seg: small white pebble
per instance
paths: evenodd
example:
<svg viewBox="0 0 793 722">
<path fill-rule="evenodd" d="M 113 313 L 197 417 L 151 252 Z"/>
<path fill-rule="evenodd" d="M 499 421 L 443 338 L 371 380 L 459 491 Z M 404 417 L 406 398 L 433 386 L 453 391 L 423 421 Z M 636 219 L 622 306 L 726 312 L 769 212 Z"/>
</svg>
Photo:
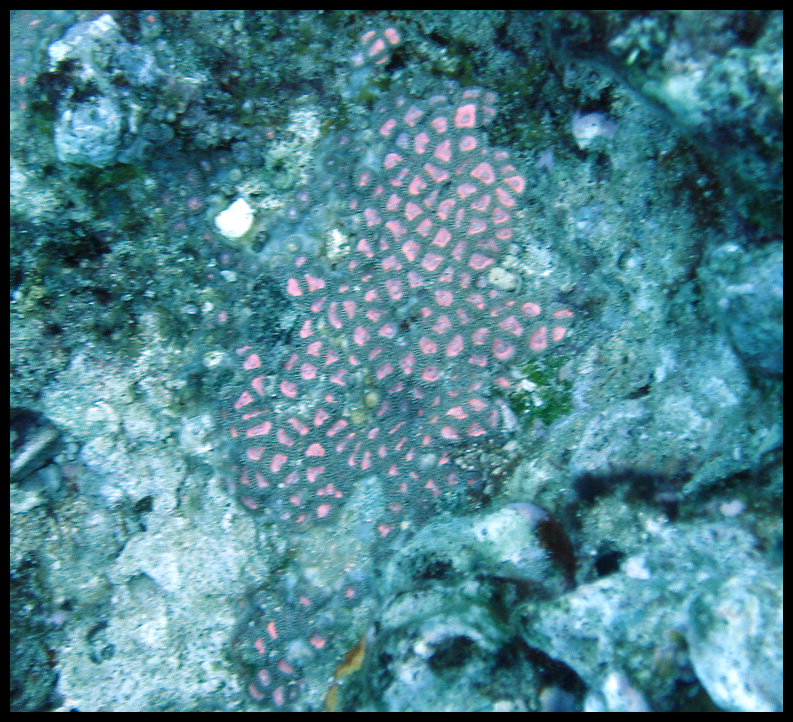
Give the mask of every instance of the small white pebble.
<svg viewBox="0 0 793 722">
<path fill-rule="evenodd" d="M 252 225 L 254 216 L 254 211 L 244 198 L 239 198 L 226 209 L 217 215 L 214 220 L 215 224 L 219 231 L 224 237 L 234 240 L 238 239 L 245 235 L 250 229 Z"/>
<path fill-rule="evenodd" d="M 571 129 L 576 143 L 580 149 L 586 150 L 595 144 L 598 139 L 605 138 L 607 139 L 613 137 L 616 131 L 616 124 L 611 121 L 604 115 L 600 113 L 591 113 L 584 115 L 576 113 L 571 122 Z"/>
<path fill-rule="evenodd" d="M 631 578 L 639 580 L 649 580 L 651 575 L 647 568 L 644 557 L 638 557 L 632 557 L 627 560 L 626 561 L 623 567 L 626 575 Z"/>
<path fill-rule="evenodd" d="M 722 503 L 719 508 L 721 514 L 726 517 L 731 518 L 737 517 L 745 511 L 745 505 L 740 499 L 735 499 L 731 501 Z"/>
</svg>

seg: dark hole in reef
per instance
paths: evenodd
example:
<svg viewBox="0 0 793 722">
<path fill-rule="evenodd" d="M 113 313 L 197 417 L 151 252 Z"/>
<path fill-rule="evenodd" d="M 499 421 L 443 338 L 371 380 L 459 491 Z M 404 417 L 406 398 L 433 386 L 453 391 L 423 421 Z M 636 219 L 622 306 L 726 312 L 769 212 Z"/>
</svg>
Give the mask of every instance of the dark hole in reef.
<svg viewBox="0 0 793 722">
<path fill-rule="evenodd" d="M 473 652 L 476 646 L 474 642 L 470 638 L 463 636 L 457 636 L 442 641 L 429 659 L 429 665 L 434 671 L 438 672 L 447 669 L 457 668 L 463 665 Z"/>
<path fill-rule="evenodd" d="M 133 514 L 140 515 L 151 512 L 153 508 L 153 497 L 149 495 L 142 498 L 135 503 L 133 507 Z"/>
<path fill-rule="evenodd" d="M 452 567 L 451 563 L 446 560 L 433 559 L 435 560 L 428 561 L 421 569 L 418 575 L 419 578 L 423 580 L 441 580 L 447 578 Z"/>
<path fill-rule="evenodd" d="M 599 578 L 613 574 L 619 570 L 621 561 L 624 555 L 620 551 L 612 549 L 606 549 L 598 552 L 595 562 L 595 570 Z"/>
<path fill-rule="evenodd" d="M 106 306 L 111 303 L 114 298 L 114 294 L 107 289 L 99 287 L 91 289 L 91 293 L 94 299 L 101 305 Z"/>
<path fill-rule="evenodd" d="M 36 431 L 46 420 L 42 414 L 36 411 L 22 407 L 11 407 L 10 413 L 11 446 L 14 451 L 22 447 L 28 437 Z"/>
</svg>

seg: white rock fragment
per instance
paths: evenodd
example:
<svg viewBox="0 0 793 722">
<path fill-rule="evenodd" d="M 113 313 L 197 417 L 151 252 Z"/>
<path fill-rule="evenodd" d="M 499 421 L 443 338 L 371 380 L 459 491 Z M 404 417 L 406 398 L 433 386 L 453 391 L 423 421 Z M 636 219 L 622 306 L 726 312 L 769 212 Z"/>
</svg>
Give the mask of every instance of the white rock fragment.
<svg viewBox="0 0 793 722">
<path fill-rule="evenodd" d="M 633 579 L 648 581 L 651 577 L 651 573 L 647 567 L 645 558 L 641 556 L 635 556 L 627 559 L 623 567 L 627 576 Z"/>
<path fill-rule="evenodd" d="M 766 571 L 757 565 L 748 567 L 724 582 L 704 584 L 690 606 L 688 627 L 686 631 L 690 659 L 697 677 L 714 703 L 723 710 L 738 712 L 780 712 L 783 707 L 784 678 L 783 671 L 783 584 L 780 570 Z"/>
<path fill-rule="evenodd" d="M 71 28 L 61 39 L 51 44 L 48 48 L 50 72 L 56 70 L 59 64 L 70 59 L 79 59 L 91 45 L 92 42 L 99 43 L 115 44 L 121 40 L 120 29 L 112 16 L 106 13 L 92 21 L 80 23 Z"/>
<path fill-rule="evenodd" d="M 648 712 L 652 711 L 641 691 L 634 687 L 625 675 L 618 671 L 613 671 L 605 678 L 601 690 L 606 703 L 606 711 L 617 712 Z"/>
<path fill-rule="evenodd" d="M 254 211 L 244 198 L 239 198 L 226 209 L 217 215 L 214 220 L 216 226 L 219 232 L 225 237 L 232 240 L 238 239 L 244 236 L 250 229 L 253 223 L 254 215 Z"/>
<path fill-rule="evenodd" d="M 571 122 L 571 130 L 577 145 L 582 150 L 597 149 L 602 142 L 613 137 L 617 129 L 616 124 L 600 113 L 590 113 L 583 115 L 577 112 Z"/>
</svg>

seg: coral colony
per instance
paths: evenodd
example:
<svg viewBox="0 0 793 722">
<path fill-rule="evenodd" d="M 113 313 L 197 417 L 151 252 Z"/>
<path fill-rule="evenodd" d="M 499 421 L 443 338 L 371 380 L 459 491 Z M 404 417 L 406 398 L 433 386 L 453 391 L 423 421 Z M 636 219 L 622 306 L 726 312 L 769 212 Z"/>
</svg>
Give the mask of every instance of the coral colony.
<svg viewBox="0 0 793 722">
<path fill-rule="evenodd" d="M 512 413 L 504 400 L 515 381 L 509 369 L 564 339 L 571 312 L 499 287 L 490 279 L 512 243 L 514 216 L 525 182 L 504 151 L 490 148 L 481 127 L 493 118 L 495 95 L 482 89 L 447 89 L 422 100 L 395 94 L 372 117 L 374 161 L 359 166 L 351 209 L 362 217 L 362 231 L 335 268 L 302 254 L 295 258 L 284 288 L 298 312 L 297 330 L 276 379 L 263 372 L 262 350 L 244 346 L 237 352 L 250 381 L 234 401 L 229 428 L 237 458 L 236 487 L 242 504 L 292 531 L 336 523 L 357 482 L 375 475 L 384 487 L 385 503 L 374 533 L 385 543 L 439 509 L 455 509 L 461 500 L 480 489 L 487 471 L 469 462 L 472 449 L 484 449 L 507 433 Z M 262 593 L 258 611 L 240 638 L 246 663 L 258 669 L 248 691 L 254 699 L 281 706 L 299 699 L 301 668 L 309 658 L 333 649 L 328 633 L 314 625 L 318 606 L 332 616 L 334 605 L 354 604 L 356 588 L 341 580 L 334 600 L 306 587 Z M 400 39 L 396 29 L 364 34 L 361 51 L 352 58 L 355 66 L 383 66 Z"/>
</svg>

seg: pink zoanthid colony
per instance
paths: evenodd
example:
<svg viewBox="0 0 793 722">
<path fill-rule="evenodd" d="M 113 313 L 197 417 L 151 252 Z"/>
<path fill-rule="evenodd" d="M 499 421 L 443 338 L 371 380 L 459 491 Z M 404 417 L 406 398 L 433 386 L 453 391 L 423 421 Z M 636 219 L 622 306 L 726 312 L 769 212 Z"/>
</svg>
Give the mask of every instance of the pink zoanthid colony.
<svg viewBox="0 0 793 722">
<path fill-rule="evenodd" d="M 302 254 L 295 257 L 284 288 L 298 315 L 295 334 L 277 376 L 263 372 L 266 350 L 244 346 L 237 351 L 249 382 L 236 398 L 229 416 L 236 461 L 235 482 L 241 503 L 293 531 L 335 523 L 358 482 L 375 476 L 384 491 L 383 509 L 374 526 L 376 536 L 388 542 L 402 529 L 413 527 L 439 508 L 455 509 L 468 496 L 482 489 L 487 471 L 475 462 L 479 454 L 497 445 L 514 424 L 506 399 L 516 378 L 511 368 L 564 339 L 572 313 L 493 282 L 513 240 L 515 213 L 526 182 L 504 151 L 490 148 L 481 127 L 495 116 L 493 93 L 474 88 L 451 90 L 420 100 L 394 94 L 373 113 L 372 142 L 358 168 L 349 208 L 361 217 L 360 231 L 334 267 Z M 314 597 L 292 591 L 294 604 L 262 602 L 258 619 L 250 627 L 247 658 L 259 667 L 249 694 L 279 706 L 296 698 L 301 678 L 301 661 L 326 648 L 327 632 L 319 633 L 309 620 Z M 400 36 L 390 28 L 382 33 L 367 33 L 355 64 L 382 64 Z M 355 596 L 354 587 L 340 583 L 337 596 L 346 604 Z"/>
</svg>

